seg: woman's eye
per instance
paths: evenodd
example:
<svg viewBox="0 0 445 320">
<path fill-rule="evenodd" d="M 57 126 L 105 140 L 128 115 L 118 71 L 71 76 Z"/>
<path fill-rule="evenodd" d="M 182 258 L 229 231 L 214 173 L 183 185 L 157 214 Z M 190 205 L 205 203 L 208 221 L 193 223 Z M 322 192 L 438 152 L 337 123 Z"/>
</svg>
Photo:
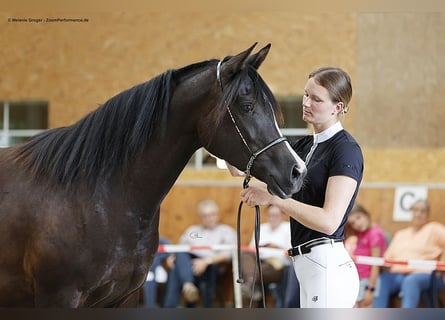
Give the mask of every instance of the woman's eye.
<svg viewBox="0 0 445 320">
<path fill-rule="evenodd" d="M 241 107 L 242 111 L 247 112 L 252 112 L 254 108 L 252 104 L 243 104 Z"/>
</svg>

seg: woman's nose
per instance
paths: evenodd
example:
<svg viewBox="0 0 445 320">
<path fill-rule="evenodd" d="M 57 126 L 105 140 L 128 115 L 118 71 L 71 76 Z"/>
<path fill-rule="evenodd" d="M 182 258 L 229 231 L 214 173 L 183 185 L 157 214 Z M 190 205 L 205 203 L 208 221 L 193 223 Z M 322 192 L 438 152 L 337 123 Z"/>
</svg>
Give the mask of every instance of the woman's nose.
<svg viewBox="0 0 445 320">
<path fill-rule="evenodd" d="M 304 95 L 303 97 L 302 104 L 304 106 L 309 106 L 311 101 L 311 100 L 308 96 Z"/>
</svg>

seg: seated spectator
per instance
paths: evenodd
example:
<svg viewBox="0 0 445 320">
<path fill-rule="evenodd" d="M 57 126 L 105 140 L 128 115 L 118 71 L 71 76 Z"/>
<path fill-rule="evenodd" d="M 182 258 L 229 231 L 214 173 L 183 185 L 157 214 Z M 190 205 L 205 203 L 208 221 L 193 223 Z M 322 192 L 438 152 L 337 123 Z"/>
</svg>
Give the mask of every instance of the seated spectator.
<svg viewBox="0 0 445 320">
<path fill-rule="evenodd" d="M 418 200 L 411 206 L 412 214 L 412 226 L 396 232 L 384 255 L 385 259 L 396 260 L 440 260 L 444 258 L 445 244 L 445 226 L 437 222 L 429 221 L 430 206 L 427 200 Z M 376 290 L 374 300 L 373 306 L 381 308 L 388 307 L 391 295 L 399 294 L 401 298 L 401 308 L 416 308 L 420 301 L 422 291 L 426 290 L 430 287 L 431 274 L 431 270 L 416 268 L 406 265 L 395 264 L 389 268 L 388 272 L 381 272 L 379 277 L 380 281 L 380 287 Z M 436 280 L 438 290 L 443 290 L 444 286 L 443 279 L 439 276 Z"/>
<path fill-rule="evenodd" d="M 386 242 L 383 230 L 377 224 L 372 223 L 370 213 L 362 206 L 357 204 L 352 209 L 348 218 L 348 224 L 351 228 L 354 236 L 356 237 L 354 246 L 352 250 L 352 256 L 363 256 L 382 257 L 386 249 Z M 356 264 L 360 280 L 360 287 L 356 305 L 354 306 L 361 308 L 368 307 L 372 307 L 374 292 L 378 284 L 377 282 L 379 275 L 380 266 L 375 266 L 360 264 Z M 344 242 L 349 242 L 349 240 Z"/>
<path fill-rule="evenodd" d="M 290 223 L 286 221 L 286 217 L 278 207 L 271 205 L 267 207 L 267 222 L 260 224 L 259 252 L 264 285 L 266 288 L 270 283 L 275 283 L 283 285 L 284 273 L 285 269 L 290 266 L 290 260 L 285 251 L 290 247 Z M 256 264 L 256 256 L 254 250 L 255 246 L 254 233 L 249 245 L 253 252 L 243 252 L 241 259 L 242 274 L 244 279 L 242 286 L 243 306 L 251 306 L 252 302 L 258 303 L 262 298 L 262 291 L 260 285 L 259 273 Z M 284 298 L 284 286 L 276 289 L 281 293 L 275 294 L 275 306 L 282 307 Z"/>
<path fill-rule="evenodd" d="M 199 250 L 194 252 L 186 252 L 176 253 L 173 264 L 169 266 L 164 306 L 170 308 L 179 307 L 181 295 L 183 294 L 186 307 L 194 307 L 201 297 L 202 306 L 207 308 L 212 307 L 215 296 L 216 282 L 222 266 L 226 267 L 231 260 L 231 251 Z M 233 228 L 225 224 L 219 223 L 219 207 L 213 200 L 204 200 L 197 205 L 197 212 L 201 220 L 201 224 L 189 226 L 180 237 L 179 244 L 183 245 L 200 246 L 219 245 L 223 244 L 236 245 L 236 233 Z"/>
<path fill-rule="evenodd" d="M 171 253 L 161 252 L 156 254 L 152 264 L 147 275 L 146 281 L 143 287 L 144 306 L 148 308 L 159 306 L 157 301 L 158 295 L 158 287 L 159 277 L 158 275 L 162 272 L 166 272 L 164 268 L 163 269 L 163 264 L 168 264 L 167 259 L 171 259 L 173 256 Z M 169 244 L 168 240 L 161 237 L 159 240 L 159 244 L 162 245 Z M 162 306 L 162 300 L 161 303 Z"/>
</svg>

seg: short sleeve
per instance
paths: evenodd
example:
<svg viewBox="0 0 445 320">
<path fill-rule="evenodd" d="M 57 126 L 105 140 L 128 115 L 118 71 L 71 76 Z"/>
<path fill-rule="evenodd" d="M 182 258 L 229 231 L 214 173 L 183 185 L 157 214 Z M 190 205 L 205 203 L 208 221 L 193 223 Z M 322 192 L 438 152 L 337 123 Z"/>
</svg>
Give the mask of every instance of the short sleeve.
<svg viewBox="0 0 445 320">
<path fill-rule="evenodd" d="M 332 164 L 329 174 L 329 176 L 336 176 L 341 175 L 348 176 L 359 182 L 361 181 L 362 176 L 364 167 L 363 162 L 363 157 L 362 152 L 358 144 L 351 141 L 346 141 L 348 142 L 343 142 L 337 146 L 333 155 Z"/>
</svg>

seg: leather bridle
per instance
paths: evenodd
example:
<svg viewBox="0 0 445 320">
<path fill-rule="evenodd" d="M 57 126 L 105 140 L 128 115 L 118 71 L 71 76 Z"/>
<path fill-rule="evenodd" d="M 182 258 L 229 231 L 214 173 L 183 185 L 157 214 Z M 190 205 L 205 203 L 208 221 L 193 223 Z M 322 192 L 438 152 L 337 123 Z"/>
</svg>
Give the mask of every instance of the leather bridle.
<svg viewBox="0 0 445 320">
<path fill-rule="evenodd" d="M 251 169 L 255 160 L 258 156 L 279 143 L 287 141 L 286 137 L 282 136 L 272 141 L 265 146 L 255 151 L 252 151 L 237 124 L 229 106 L 227 106 L 227 110 L 238 134 L 250 154 L 250 158 L 246 166 L 245 175 L 243 186 L 244 189 L 248 187 L 248 184 L 251 178 Z M 264 309 L 266 306 L 265 299 L 264 284 L 260 259 L 259 254 L 260 226 L 260 208 L 257 204 L 255 207 L 255 221 L 254 236 L 256 260 L 257 267 L 254 272 L 258 269 L 262 296 L 262 305 Z M 241 284 L 245 282 L 242 276 L 241 259 L 240 223 L 241 219 L 241 214 L 243 203 L 243 201 L 240 201 L 237 218 L 237 244 L 238 276 L 237 283 Z M 223 61 L 221 60 L 217 63 L 216 73 L 217 81 L 223 93 L 223 87 L 221 77 L 221 68 Z M 253 281 L 251 291 L 253 295 L 255 283 Z M 255 273 L 253 278 L 256 279 Z M 250 302 L 252 304 L 252 296 Z"/>
<path fill-rule="evenodd" d="M 249 146 L 247 142 L 239 128 L 229 106 L 227 106 L 227 110 L 231 120 L 234 125 L 237 132 L 243 143 L 247 149 L 250 155 L 250 158 L 246 166 L 245 172 L 246 176 L 245 180 L 247 180 L 247 184 L 251 178 L 251 169 L 253 165 L 254 161 L 258 156 L 274 146 L 282 142 L 287 141 L 287 137 L 281 136 L 267 144 L 267 145 L 253 152 Z M 220 60 L 217 65 L 217 70 L 216 74 L 218 83 L 223 92 L 223 87 L 221 77 L 221 72 L 222 60 Z"/>
</svg>

